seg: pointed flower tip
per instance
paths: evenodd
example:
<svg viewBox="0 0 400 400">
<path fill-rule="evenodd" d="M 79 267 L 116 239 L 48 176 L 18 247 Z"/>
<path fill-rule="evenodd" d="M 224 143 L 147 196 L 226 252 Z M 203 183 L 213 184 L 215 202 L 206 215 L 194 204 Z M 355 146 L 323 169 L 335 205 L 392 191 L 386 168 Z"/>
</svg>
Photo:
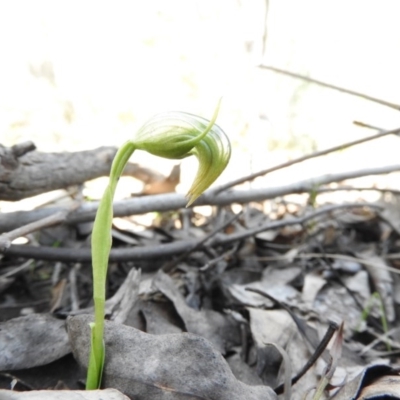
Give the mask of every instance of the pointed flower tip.
<svg viewBox="0 0 400 400">
<path fill-rule="evenodd" d="M 201 194 L 197 195 L 194 195 L 189 192 L 186 195 L 187 201 L 186 208 L 190 207 Z"/>
<path fill-rule="evenodd" d="M 229 139 L 219 126 L 215 124 L 219 106 L 219 104 L 211 121 L 198 116 L 181 112 L 173 112 L 161 114 L 154 117 L 143 126 L 132 141 L 136 148 L 147 151 L 152 154 L 166 158 L 175 159 L 181 159 L 194 154 L 200 163 L 193 183 L 187 195 L 188 199 L 187 207 L 191 205 L 221 174 L 229 162 L 231 151 Z"/>
</svg>

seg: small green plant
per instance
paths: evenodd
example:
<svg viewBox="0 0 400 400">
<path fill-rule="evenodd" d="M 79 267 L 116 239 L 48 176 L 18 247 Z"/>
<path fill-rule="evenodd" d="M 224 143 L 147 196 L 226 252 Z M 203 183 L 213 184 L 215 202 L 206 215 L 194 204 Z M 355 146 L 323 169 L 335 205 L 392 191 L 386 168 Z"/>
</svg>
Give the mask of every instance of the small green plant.
<svg viewBox="0 0 400 400">
<path fill-rule="evenodd" d="M 373 292 L 368 300 L 366 305 L 362 312 L 361 316 L 361 320 L 356 329 L 357 332 L 360 332 L 362 323 L 366 321 L 371 313 L 372 307 L 378 303 L 378 308 L 379 306 L 382 327 L 384 334 L 388 334 L 388 326 L 384 304 L 382 298 L 378 292 Z M 386 345 L 387 351 L 391 351 L 390 341 L 387 338 Z"/>
<path fill-rule="evenodd" d="M 86 386 L 87 390 L 100 388 L 105 357 L 105 351 L 103 338 L 105 313 L 106 281 L 109 255 L 112 243 L 111 232 L 113 213 L 113 199 L 118 181 L 130 157 L 135 150 L 144 150 L 154 155 L 170 159 L 180 159 L 193 155 L 197 157 L 199 165 L 196 177 L 187 195 L 188 199 L 187 206 L 191 205 L 219 176 L 228 164 L 231 153 L 230 143 L 226 135 L 215 123 L 219 108 L 219 103 L 210 122 L 198 116 L 181 112 L 166 113 L 155 116 L 140 129 L 132 140 L 124 144 L 118 151 L 113 161 L 109 177 L 109 181 L 99 205 L 94 224 L 92 234 L 93 295 L 95 314 L 95 322 L 91 324 L 91 347 Z"/>
</svg>

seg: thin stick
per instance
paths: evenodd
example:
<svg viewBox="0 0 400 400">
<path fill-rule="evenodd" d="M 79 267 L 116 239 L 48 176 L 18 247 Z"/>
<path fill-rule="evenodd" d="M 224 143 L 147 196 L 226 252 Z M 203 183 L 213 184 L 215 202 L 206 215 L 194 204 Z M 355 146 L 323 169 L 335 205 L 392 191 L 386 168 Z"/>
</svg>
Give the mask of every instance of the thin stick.
<svg viewBox="0 0 400 400">
<path fill-rule="evenodd" d="M 63 210 L 44 218 L 15 229 L 7 233 L 2 234 L 0 237 L 0 252 L 4 251 L 11 246 L 11 242 L 15 239 L 28 234 L 39 230 L 45 228 L 58 224 L 65 221 L 68 214 L 68 210 Z"/>
<path fill-rule="evenodd" d="M 285 70 L 276 67 L 260 64 L 259 68 L 268 70 L 279 73 L 299 79 L 312 83 L 345 93 L 365 99 L 394 109 L 400 111 L 400 105 L 376 98 L 369 95 L 341 87 L 318 80 L 296 73 Z"/>
<path fill-rule="evenodd" d="M 251 237 L 264 231 L 275 229 L 298 224 L 303 224 L 308 221 L 334 211 L 344 209 L 364 207 L 368 207 L 379 210 L 382 208 L 376 204 L 362 203 L 351 203 L 324 207 L 308 215 L 286 221 L 282 221 L 270 222 L 261 226 L 248 230 L 228 235 L 220 233 L 215 239 L 213 245 L 222 245 L 231 243 Z M 198 244 L 198 240 L 186 240 L 165 244 L 158 244 L 154 246 L 112 249 L 110 255 L 109 260 L 115 262 L 152 259 L 178 254 L 193 248 Z M 72 250 L 68 248 L 57 248 L 41 246 L 42 247 L 11 245 L 6 254 L 18 257 L 69 262 L 90 262 L 91 258 L 91 254 L 90 249 L 81 248 Z"/>
<path fill-rule="evenodd" d="M 350 256 L 341 254 L 321 253 L 304 253 L 293 256 L 289 256 L 295 259 L 325 258 L 328 258 L 341 260 L 355 262 L 361 264 L 365 266 L 369 266 L 375 268 L 386 270 L 393 273 L 400 274 L 400 269 L 377 263 L 372 262 L 365 259 Z M 257 260 L 266 261 L 280 261 L 288 259 L 288 256 L 283 255 L 281 256 L 257 257 Z M 395 254 L 391 254 L 389 255 L 383 257 L 389 259 L 395 259 Z"/>
<path fill-rule="evenodd" d="M 305 374 L 319 358 L 325 350 L 331 339 L 338 328 L 337 324 L 331 321 L 330 321 L 326 332 L 324 336 L 315 351 L 300 371 L 293 377 L 291 381 L 292 385 L 299 381 L 300 378 L 305 375 Z M 284 389 L 282 384 L 274 389 L 276 394 L 281 394 L 280 390 Z"/>
<path fill-rule="evenodd" d="M 353 122 L 354 125 L 364 128 L 375 130 L 379 132 L 384 132 L 385 130 L 381 128 L 374 125 L 369 124 L 361 121 L 355 120 Z"/>
<path fill-rule="evenodd" d="M 395 165 L 324 175 L 286 185 L 276 187 L 245 190 L 236 190 L 216 195 L 214 190 L 207 192 L 198 199 L 195 205 L 213 205 L 222 206 L 234 203 L 243 203 L 262 201 L 294 193 L 302 193 L 314 191 L 320 186 L 335 182 L 371 175 L 375 175 L 386 174 L 400 170 L 400 164 Z M 184 195 L 175 193 L 168 193 L 166 194 L 146 196 L 138 198 L 125 199 L 114 203 L 114 217 L 120 217 L 141 214 L 157 211 L 161 212 L 175 210 L 185 207 L 187 200 Z M 60 207 L 48 208 L 30 211 L 23 211 L 0 214 L 0 232 L 5 232 L 25 224 L 50 215 L 61 210 L 66 210 Z M 93 221 L 96 211 L 98 207 L 98 203 L 86 203 L 68 215 L 66 222 L 70 224 L 75 224 L 83 222 Z"/>
<path fill-rule="evenodd" d="M 237 220 L 241 216 L 242 212 L 240 212 L 220 226 L 218 227 L 198 241 L 196 245 L 189 249 L 174 260 L 165 264 L 162 268 L 164 272 L 168 273 L 173 271 L 178 263 L 182 261 L 187 257 L 193 252 L 201 248 L 205 242 L 213 237 L 218 233 L 226 228 Z"/>
<path fill-rule="evenodd" d="M 384 193 L 390 193 L 396 195 L 400 195 L 400 190 L 385 188 L 369 187 L 347 186 L 340 186 L 338 187 L 328 187 L 316 189 L 315 192 L 319 194 L 322 193 L 334 192 L 341 191 L 374 191 Z"/>
<path fill-rule="evenodd" d="M 349 142 L 339 145 L 323 150 L 312 153 L 283 163 L 257 172 L 241 178 L 234 180 L 215 189 L 215 195 L 230 188 L 237 185 L 254 180 L 256 178 L 278 170 L 283 169 L 301 162 L 314 158 L 320 157 L 324 155 L 370 141 L 389 135 L 394 134 L 400 134 L 400 128 L 396 128 L 396 129 L 385 131 L 360 139 Z"/>
</svg>

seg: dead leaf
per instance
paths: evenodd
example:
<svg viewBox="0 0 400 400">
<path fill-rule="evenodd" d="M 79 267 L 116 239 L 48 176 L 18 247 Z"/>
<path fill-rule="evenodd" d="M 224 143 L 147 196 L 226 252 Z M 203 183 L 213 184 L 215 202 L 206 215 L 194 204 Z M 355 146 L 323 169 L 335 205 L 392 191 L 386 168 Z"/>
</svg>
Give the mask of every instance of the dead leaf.
<svg viewBox="0 0 400 400">
<path fill-rule="evenodd" d="M 269 299 L 261 295 L 247 289 L 256 289 L 266 291 L 277 300 L 290 304 L 298 304 L 300 296 L 300 294 L 292 285 L 288 284 L 290 274 L 292 279 L 299 270 L 296 268 L 286 268 L 284 269 L 274 269 L 269 272 L 263 271 L 262 281 L 253 281 L 242 285 L 236 284 L 232 284 L 226 287 L 235 300 L 241 304 L 255 307 L 259 307 L 263 306 L 269 308 L 273 307 L 273 302 Z"/>
<path fill-rule="evenodd" d="M 212 310 L 206 309 L 199 311 L 192 308 L 187 305 L 183 297 L 176 288 L 172 278 L 160 270 L 154 280 L 154 284 L 167 298 L 171 300 L 175 307 L 177 312 L 184 322 L 188 332 L 195 333 L 209 340 L 223 355 L 231 345 L 240 343 L 240 334 L 238 324 L 232 319 Z"/>
<path fill-rule="evenodd" d="M 370 276 L 374 286 L 381 298 L 384 306 L 386 319 L 392 323 L 395 319 L 395 315 L 393 293 L 393 280 L 391 274 L 387 269 L 388 266 L 383 258 L 379 256 L 371 250 L 372 251 L 367 251 L 357 254 L 357 256 L 368 261 L 365 266 Z"/>
<path fill-rule="evenodd" d="M 287 346 L 288 342 L 292 339 L 296 328 L 295 324 L 289 314 L 283 310 L 264 310 L 247 307 L 250 315 L 250 327 L 253 339 L 257 349 L 257 374 L 262 377 L 264 382 L 276 387 L 279 383 L 278 378 L 280 368 L 282 361 L 282 357 L 279 351 L 273 346 L 265 346 L 269 343 L 273 343 L 278 345 L 283 348 Z"/>
<path fill-rule="evenodd" d="M 346 335 L 350 335 L 359 328 L 360 324 L 362 321 L 362 311 L 356 302 L 353 296 L 349 294 L 348 283 L 355 288 L 355 282 L 359 286 L 363 286 L 364 288 L 368 288 L 368 280 L 366 274 L 361 271 L 354 276 L 342 278 L 342 282 L 347 286 L 345 287 L 332 281 L 328 284 L 322 287 L 316 296 L 311 308 L 319 314 L 325 316 L 331 320 L 336 321 L 344 321 Z M 354 294 L 358 297 L 364 293 L 359 293 L 355 292 Z M 361 305 L 365 299 L 360 299 Z"/>
<path fill-rule="evenodd" d="M 393 377 L 397 378 L 396 381 L 397 386 L 398 373 L 391 367 L 387 365 L 378 364 L 376 365 L 371 365 L 367 367 L 359 374 L 353 379 L 346 383 L 339 391 L 335 396 L 335 400 L 363 399 L 367 397 L 359 397 L 364 388 L 373 385 L 374 382 L 378 381 L 383 377 Z M 389 396 L 391 393 L 388 389 Z M 379 397 L 373 397 L 376 399 Z M 372 395 L 370 398 L 372 399 Z"/>
<path fill-rule="evenodd" d="M 247 363 L 243 361 L 238 353 L 235 353 L 231 355 L 226 359 L 233 373 L 238 380 L 249 385 L 257 386 L 258 385 L 263 385 L 263 381 L 258 375 L 254 367 L 250 367 Z"/>
<path fill-rule="evenodd" d="M 137 400 L 184 400 L 188 399 L 219 400 L 274 400 L 278 398 L 271 388 L 261 386 L 248 386 L 237 380 L 234 376 L 222 355 L 214 349 L 210 342 L 203 338 L 189 333 L 162 335 L 151 335 L 127 326 L 106 321 L 105 328 L 106 359 L 103 382 L 104 386 L 116 388 L 128 396 Z M 80 364 L 86 368 L 89 359 L 90 337 L 89 323 L 93 320 L 91 316 L 80 315 L 68 318 L 67 323 L 70 340 L 74 355 Z"/>
<path fill-rule="evenodd" d="M 331 362 L 327 366 L 322 376 L 314 394 L 313 399 L 318 400 L 322 397 L 335 372 L 339 360 L 342 352 L 343 342 L 343 321 L 339 328 L 333 341 L 333 344 L 330 352 L 331 358 Z"/>
<path fill-rule="evenodd" d="M 248 307 L 247 309 L 250 315 L 250 326 L 254 341 L 260 348 L 265 346 L 266 343 L 273 343 L 278 344 L 284 348 L 296 330 L 295 324 L 289 314 L 284 310 L 266 310 L 256 309 Z"/>
<path fill-rule="evenodd" d="M 142 312 L 146 322 L 146 332 L 152 334 L 160 334 L 179 333 L 183 331 L 179 326 L 179 317 L 177 316 L 172 304 L 168 302 L 160 303 L 162 302 L 142 301 L 140 307 L 140 311 Z"/>
<path fill-rule="evenodd" d="M 10 278 L 2 276 L 0 276 L 0 293 L 4 292 L 7 288 L 11 286 L 11 285 L 15 280 L 15 278 Z"/>
<path fill-rule="evenodd" d="M 9 320 L 9 321 L 0 323 L 0 370 L 9 370 L 24 369 L 47 364 L 71 352 L 65 327 L 65 321 L 57 319 L 48 314 L 33 314 L 30 315 Z"/>
<path fill-rule="evenodd" d="M 361 392 L 358 398 L 360 400 L 365 400 L 381 398 L 390 398 L 394 400 L 400 400 L 400 376 L 383 376 L 375 381 L 370 385 L 364 388 Z"/>
<path fill-rule="evenodd" d="M 50 313 L 54 313 L 55 311 L 56 310 L 60 308 L 65 298 L 67 286 L 67 279 L 63 278 L 65 279 L 62 279 L 58 282 L 52 287 L 52 298 L 50 302 Z"/>
<path fill-rule="evenodd" d="M 111 319 L 119 323 L 125 323 L 131 311 L 134 307 L 138 297 L 139 289 L 140 285 L 141 271 L 133 268 L 130 271 L 125 279 L 125 280 L 118 290 L 116 294 L 112 297 L 112 302 L 106 303 L 107 308 L 111 305 L 112 312 Z"/>
<path fill-rule="evenodd" d="M 311 308 L 314 301 L 321 289 L 326 285 L 327 281 L 318 274 L 312 273 L 308 273 L 304 278 L 304 283 L 302 293 L 302 299 L 305 304 Z"/>
<path fill-rule="evenodd" d="M 132 268 L 122 284 L 114 295 L 105 302 L 105 314 L 110 317 L 111 320 L 114 320 L 119 323 L 126 323 L 130 313 L 135 306 L 138 297 L 140 286 L 141 271 L 134 268 Z M 70 312 L 69 315 L 88 314 L 94 313 L 94 306 Z"/>
<path fill-rule="evenodd" d="M 129 398 L 117 390 L 113 389 L 106 389 L 104 390 L 82 391 L 60 390 L 47 390 L 19 392 L 8 390 L 0 390 L 0 399 L 3 400 L 129 400 Z"/>
<path fill-rule="evenodd" d="M 284 364 L 284 399 L 287 400 L 291 400 L 292 396 L 292 385 L 291 380 L 292 374 L 291 361 L 287 352 L 279 345 L 275 343 L 268 343 L 267 342 L 266 347 L 271 346 L 275 348 L 280 354 L 283 360 Z"/>
</svg>

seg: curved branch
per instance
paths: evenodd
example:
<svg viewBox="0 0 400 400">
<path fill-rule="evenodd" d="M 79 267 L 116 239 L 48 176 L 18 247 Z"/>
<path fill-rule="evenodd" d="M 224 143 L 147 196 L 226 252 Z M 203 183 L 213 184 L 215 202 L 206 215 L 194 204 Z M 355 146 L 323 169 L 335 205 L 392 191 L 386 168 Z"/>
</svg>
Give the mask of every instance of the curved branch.
<svg viewBox="0 0 400 400">
<path fill-rule="evenodd" d="M 228 235 L 219 233 L 213 240 L 212 246 L 225 245 L 245 239 L 267 230 L 277 229 L 287 226 L 301 224 L 337 210 L 364 207 L 368 207 L 379 210 L 382 208 L 376 204 L 364 203 L 351 203 L 345 204 L 327 206 L 305 216 L 288 220 L 270 222 L 255 228 Z M 166 257 L 186 252 L 198 247 L 203 242 L 203 238 L 199 239 L 192 239 L 146 247 L 115 248 L 111 250 L 109 260 L 113 262 L 155 259 L 155 258 Z M 22 245 L 11 245 L 5 252 L 6 255 L 21 257 L 54 261 L 73 262 L 91 262 L 91 250 L 87 248 L 78 249 L 45 247 L 45 246 L 38 247 Z"/>
<path fill-rule="evenodd" d="M 19 200 L 53 190 L 65 188 L 74 185 L 78 185 L 90 180 L 103 176 L 108 176 L 112 161 L 117 151 L 116 147 L 102 147 L 92 150 L 72 152 L 50 153 L 35 151 L 35 146 L 31 141 L 7 148 L 0 144 L 0 200 L 12 201 Z M 143 168 L 135 164 L 130 163 L 124 171 L 124 175 L 132 176 L 146 183 L 164 178 L 164 176 L 148 169 Z"/>
<path fill-rule="evenodd" d="M 331 183 L 364 176 L 386 174 L 400 170 L 400 164 L 389 166 L 337 173 L 324 175 L 282 186 L 277 187 L 246 190 L 237 190 L 224 192 L 216 195 L 215 190 L 209 190 L 196 201 L 194 205 L 215 205 L 222 206 L 234 203 L 242 204 L 254 201 L 262 201 L 294 193 L 306 193 L 315 190 L 320 186 Z M 138 197 L 114 202 L 114 216 L 118 217 L 141 214 L 156 211 L 161 212 L 170 211 L 185 207 L 187 200 L 183 194 L 170 193 L 166 194 Z M 46 217 L 56 212 L 66 210 L 61 207 L 49 207 L 49 208 L 0 214 L 0 233 L 9 231 L 24 225 Z M 98 202 L 86 203 L 68 215 L 66 222 L 72 224 L 83 222 L 93 221 L 98 207 Z"/>
</svg>

